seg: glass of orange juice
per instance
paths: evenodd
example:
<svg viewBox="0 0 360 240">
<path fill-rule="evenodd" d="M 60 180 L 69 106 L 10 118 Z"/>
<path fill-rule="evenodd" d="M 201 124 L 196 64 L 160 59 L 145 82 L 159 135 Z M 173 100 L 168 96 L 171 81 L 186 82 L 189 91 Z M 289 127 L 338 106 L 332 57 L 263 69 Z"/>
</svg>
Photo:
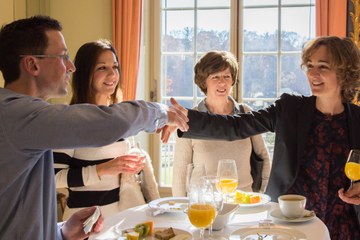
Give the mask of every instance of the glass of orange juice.
<svg viewBox="0 0 360 240">
<path fill-rule="evenodd" d="M 351 184 L 350 187 L 352 187 L 353 181 L 359 181 L 360 179 L 360 150 L 351 150 L 348 157 L 347 161 L 345 165 L 345 173 L 347 177 L 351 180 Z"/>
<path fill-rule="evenodd" d="M 214 189 L 210 184 L 205 181 L 200 180 L 195 182 L 190 183 L 188 195 L 189 199 L 189 204 L 187 212 L 188 213 L 188 217 L 190 221 L 193 226 L 200 229 L 200 239 L 203 240 L 204 238 L 204 230 L 212 224 L 216 216 L 217 212 L 216 205 L 214 199 Z"/>
<path fill-rule="evenodd" d="M 223 207 L 223 197 L 220 186 L 220 180 L 217 176 L 213 175 L 206 175 L 208 176 L 204 176 L 201 178 L 204 182 L 205 180 L 207 184 L 211 184 L 212 188 L 213 188 L 214 200 L 215 205 L 217 214 L 218 213 L 221 212 L 221 211 Z M 218 239 L 222 239 L 223 238 L 218 238 L 213 235 L 212 228 L 212 224 L 210 224 L 209 229 L 209 234 L 207 238 L 208 239 L 214 240 Z"/>
<path fill-rule="evenodd" d="M 231 159 L 223 159 L 218 161 L 217 175 L 220 180 L 220 188 L 225 197 L 225 201 L 228 202 L 228 195 L 232 193 L 237 189 L 238 181 L 237 169 L 236 165 L 235 160 Z"/>
</svg>

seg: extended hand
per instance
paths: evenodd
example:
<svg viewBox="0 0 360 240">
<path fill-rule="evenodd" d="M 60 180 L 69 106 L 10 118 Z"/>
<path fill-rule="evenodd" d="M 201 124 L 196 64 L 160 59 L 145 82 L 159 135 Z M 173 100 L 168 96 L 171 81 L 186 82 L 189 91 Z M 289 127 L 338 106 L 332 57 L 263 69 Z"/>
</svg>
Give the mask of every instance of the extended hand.
<svg viewBox="0 0 360 240">
<path fill-rule="evenodd" d="M 187 131 L 189 127 L 187 123 L 189 120 L 187 116 L 188 112 L 188 110 L 182 106 L 173 98 L 170 99 L 170 100 L 173 106 L 169 106 L 168 111 L 168 125 L 177 127 L 182 131 L 186 132 Z"/>
<path fill-rule="evenodd" d="M 168 125 L 167 125 L 162 128 L 157 130 L 157 134 L 161 132 L 161 139 L 163 143 L 167 143 L 170 136 L 174 131 L 178 128 L 183 131 L 187 131 L 189 127 L 188 126 L 187 121 L 188 123 L 188 116 L 187 118 L 188 110 L 182 106 L 173 98 L 169 99 L 173 105 L 169 107 L 169 111 L 168 112 L 169 116 L 169 120 Z"/>
<path fill-rule="evenodd" d="M 338 191 L 339 196 L 344 202 L 356 205 L 360 205 L 360 182 L 356 183 L 354 183 L 352 187 L 350 187 L 345 193 L 343 188 Z"/>
<path fill-rule="evenodd" d="M 162 132 L 161 133 L 161 141 L 165 144 L 167 143 L 169 139 L 171 134 L 175 131 L 177 130 L 177 126 L 171 126 L 167 125 L 165 126 L 161 129 L 159 129 L 158 133 Z"/>
</svg>

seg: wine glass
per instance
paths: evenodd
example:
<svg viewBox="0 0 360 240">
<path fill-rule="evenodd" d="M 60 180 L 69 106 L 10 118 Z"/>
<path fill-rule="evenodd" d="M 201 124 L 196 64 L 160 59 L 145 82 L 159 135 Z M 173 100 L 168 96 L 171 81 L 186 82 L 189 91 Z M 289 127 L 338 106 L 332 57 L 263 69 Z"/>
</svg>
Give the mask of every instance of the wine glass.
<svg viewBox="0 0 360 240">
<path fill-rule="evenodd" d="M 228 195 L 232 193 L 236 190 L 238 183 L 237 167 L 236 166 L 235 160 L 231 159 L 223 159 L 218 162 L 217 175 L 220 180 L 220 188 L 225 197 L 224 197 L 226 202 L 228 202 Z"/>
<path fill-rule="evenodd" d="M 202 177 L 206 175 L 205 167 L 204 164 L 200 163 L 191 163 L 187 165 L 186 170 L 186 181 L 185 183 L 186 187 L 186 191 L 188 195 L 190 189 L 189 188 L 191 183 L 199 181 L 201 178 Z"/>
<path fill-rule="evenodd" d="M 190 183 L 188 195 L 189 199 L 188 211 L 188 217 L 190 221 L 193 226 L 200 229 L 200 239 L 203 240 L 204 238 L 204 232 L 205 228 L 209 227 L 213 222 L 217 213 L 216 206 L 214 199 L 214 190 L 211 184 L 202 180 Z"/>
<path fill-rule="evenodd" d="M 142 164 L 145 164 L 146 157 L 146 153 L 145 152 L 141 147 L 141 145 L 139 141 L 136 141 L 135 136 L 134 138 L 133 136 L 128 138 L 129 145 L 129 149 L 127 153 L 129 155 L 136 155 L 134 156 L 138 157 L 138 161 Z M 136 182 L 141 183 L 141 172 L 137 174 L 135 174 L 135 178 Z M 133 163 L 135 164 L 131 164 L 128 166 L 134 168 L 137 164 Z"/>
<path fill-rule="evenodd" d="M 350 187 L 351 188 L 353 184 L 354 181 L 356 181 L 360 180 L 360 150 L 351 150 L 348 157 L 347 161 L 345 165 L 345 173 L 347 177 L 351 180 Z"/>
<path fill-rule="evenodd" d="M 223 206 L 223 198 L 221 190 L 220 180 L 219 177 L 218 177 L 214 175 L 209 175 L 202 177 L 202 180 L 211 185 L 213 189 L 214 201 L 216 209 L 216 216 L 222 210 Z M 212 222 L 209 227 L 209 234 L 208 239 L 215 239 L 212 233 Z"/>
</svg>

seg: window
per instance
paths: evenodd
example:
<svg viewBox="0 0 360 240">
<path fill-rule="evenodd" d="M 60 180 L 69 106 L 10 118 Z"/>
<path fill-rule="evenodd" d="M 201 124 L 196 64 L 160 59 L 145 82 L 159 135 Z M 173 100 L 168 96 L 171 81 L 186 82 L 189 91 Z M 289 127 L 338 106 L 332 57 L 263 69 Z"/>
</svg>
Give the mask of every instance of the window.
<svg viewBox="0 0 360 240">
<path fill-rule="evenodd" d="M 239 102 L 245 102 L 254 109 L 258 109 L 268 106 L 284 92 L 309 95 L 310 91 L 304 74 L 300 68 L 302 44 L 315 36 L 315 0 L 192 0 L 158 0 L 158 14 L 154 11 L 154 16 L 159 16 L 157 30 L 160 36 L 155 36 L 154 42 L 158 42 L 159 46 L 154 61 L 159 63 L 154 72 L 160 73 L 153 78 L 158 80 L 157 101 L 169 104 L 169 98 L 174 97 L 184 106 L 192 109 L 204 96 L 193 82 L 193 68 L 196 61 L 206 52 L 214 49 L 231 51 L 238 57 L 240 68 L 239 84 L 234 88 L 235 96 Z M 167 145 L 161 144 L 157 137 L 155 141 L 159 141 L 159 184 L 162 188 L 171 186 L 175 136 L 172 137 Z M 271 151 L 274 137 L 271 133 L 265 135 L 270 152 Z"/>
</svg>

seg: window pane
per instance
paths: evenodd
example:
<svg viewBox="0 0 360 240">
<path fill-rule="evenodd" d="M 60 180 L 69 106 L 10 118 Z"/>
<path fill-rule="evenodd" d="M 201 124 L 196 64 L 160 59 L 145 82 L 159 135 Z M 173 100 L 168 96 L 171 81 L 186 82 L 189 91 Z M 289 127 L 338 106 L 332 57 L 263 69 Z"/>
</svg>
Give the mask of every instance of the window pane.
<svg viewBox="0 0 360 240">
<path fill-rule="evenodd" d="M 246 6 L 252 6 L 269 5 L 278 5 L 278 0 L 243 0 L 243 5 Z"/>
<path fill-rule="evenodd" d="M 308 82 L 305 73 L 302 71 L 300 66 L 301 62 L 301 54 L 293 54 L 289 55 L 281 56 L 281 80 L 280 95 L 285 92 L 290 93 L 306 95 L 310 95 L 310 91 Z"/>
<path fill-rule="evenodd" d="M 218 7 L 230 7 L 230 0 L 198 0 L 198 7 L 215 7 L 213 6 Z"/>
<path fill-rule="evenodd" d="M 194 107 L 193 99 L 189 100 L 185 100 L 177 98 L 176 101 L 180 104 L 186 108 L 193 109 L 191 108 L 195 108 Z M 170 101 L 171 100 L 165 100 L 161 102 L 165 104 L 169 106 L 171 106 L 172 105 Z"/>
<path fill-rule="evenodd" d="M 187 55 L 181 54 L 179 55 L 167 55 L 163 56 L 162 61 L 162 68 L 163 72 L 162 77 L 162 96 L 166 97 L 167 96 L 193 96 L 193 73 L 194 59 L 193 55 Z"/>
<path fill-rule="evenodd" d="M 315 4 L 315 1 L 317 0 L 282 0 L 281 2 L 284 6 L 285 4 L 288 5 L 300 4 L 304 4 L 308 5 L 311 4 Z"/>
<path fill-rule="evenodd" d="M 296 50 L 301 51 L 304 42 L 315 37 L 315 7 L 286 7 L 282 8 L 281 27 L 282 31 L 281 40 L 281 49 L 284 51 L 292 51 Z M 310 29 L 309 26 L 314 26 Z"/>
<path fill-rule="evenodd" d="M 245 52 L 250 51 L 276 51 L 277 49 L 278 18 L 277 15 L 278 10 L 274 8 L 268 8 L 270 9 L 262 8 L 257 9 L 244 9 L 243 21 L 244 27 L 243 35 L 244 49 Z"/>
<path fill-rule="evenodd" d="M 194 11 L 187 10 L 189 11 L 163 11 L 162 44 L 162 51 L 178 52 L 187 51 L 193 51 L 193 45 L 194 31 L 193 33 L 194 25 Z M 179 22 L 179 16 L 183 19 Z"/>
<path fill-rule="evenodd" d="M 276 55 L 257 55 L 253 56 L 244 56 L 243 61 L 243 74 L 242 90 L 244 98 L 276 98 L 277 96 L 276 85 L 277 87 L 277 59 Z"/>
<path fill-rule="evenodd" d="M 257 99 L 255 100 L 244 100 L 243 102 L 248 105 L 253 109 L 251 110 L 257 110 L 264 109 L 270 105 L 274 102 L 274 100 L 268 101 L 270 100 Z"/>
<path fill-rule="evenodd" d="M 195 0 L 182 0 L 181 1 L 177 0 L 162 0 L 162 4 L 163 8 L 171 8 L 188 7 L 194 7 Z"/>
<path fill-rule="evenodd" d="M 197 49 L 201 52 L 205 52 L 216 49 L 226 49 L 226 50 L 230 49 L 230 17 L 229 10 L 198 10 L 198 20 Z"/>
</svg>

